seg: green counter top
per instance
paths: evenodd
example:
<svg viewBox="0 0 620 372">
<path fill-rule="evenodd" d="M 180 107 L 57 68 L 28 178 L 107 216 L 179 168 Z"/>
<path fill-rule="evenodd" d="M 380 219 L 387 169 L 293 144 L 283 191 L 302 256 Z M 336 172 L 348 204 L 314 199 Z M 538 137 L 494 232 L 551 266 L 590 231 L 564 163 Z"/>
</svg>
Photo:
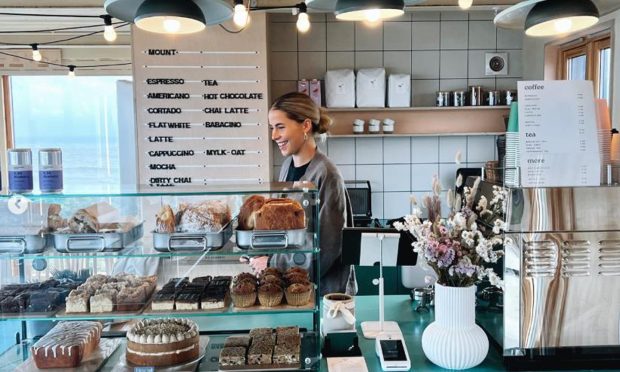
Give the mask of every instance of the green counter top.
<svg viewBox="0 0 620 372">
<path fill-rule="evenodd" d="M 434 320 L 434 313 L 417 313 L 414 309 L 412 302 L 408 296 L 402 295 L 385 296 L 385 320 L 397 321 L 401 328 L 412 364 L 412 371 L 445 371 L 425 358 L 422 348 L 421 341 L 422 334 L 426 326 Z M 380 363 L 375 353 L 374 340 L 365 339 L 362 334 L 360 322 L 371 320 L 378 320 L 378 296 L 357 296 L 356 301 L 356 325 L 359 337 L 359 344 L 370 372 L 381 371 Z M 504 370 L 501 355 L 494 347 L 490 346 L 488 355 L 483 363 L 469 371 L 493 371 Z M 327 364 L 325 358 L 321 362 L 321 371 L 327 371 Z"/>
</svg>

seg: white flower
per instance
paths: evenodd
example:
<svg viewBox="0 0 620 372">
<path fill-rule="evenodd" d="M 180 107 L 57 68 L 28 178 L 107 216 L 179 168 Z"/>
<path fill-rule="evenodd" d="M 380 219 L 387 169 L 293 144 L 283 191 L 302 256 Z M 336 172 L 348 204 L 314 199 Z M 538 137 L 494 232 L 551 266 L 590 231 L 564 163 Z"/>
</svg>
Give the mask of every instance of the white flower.
<svg viewBox="0 0 620 372">
<path fill-rule="evenodd" d="M 492 230 L 494 234 L 500 234 L 501 232 L 501 231 L 505 230 L 506 225 L 503 220 L 498 219 L 494 221 L 494 225 Z"/>
<path fill-rule="evenodd" d="M 459 173 L 456 180 L 455 186 L 458 188 L 462 186 L 463 182 L 463 177 L 461 173 Z"/>
<path fill-rule="evenodd" d="M 487 209 L 488 202 L 485 196 L 483 195 L 482 195 L 479 200 L 477 205 L 476 210 L 481 211 L 483 211 Z"/>
<path fill-rule="evenodd" d="M 412 205 L 416 206 L 418 204 L 417 199 L 414 194 L 410 196 L 410 201 Z"/>
<path fill-rule="evenodd" d="M 455 163 L 457 164 L 461 164 L 462 154 L 460 150 L 458 150 L 455 155 Z"/>
<path fill-rule="evenodd" d="M 466 228 L 466 224 L 467 222 L 463 214 L 459 213 L 456 213 L 453 218 L 453 220 L 458 229 L 464 229 Z"/>
</svg>

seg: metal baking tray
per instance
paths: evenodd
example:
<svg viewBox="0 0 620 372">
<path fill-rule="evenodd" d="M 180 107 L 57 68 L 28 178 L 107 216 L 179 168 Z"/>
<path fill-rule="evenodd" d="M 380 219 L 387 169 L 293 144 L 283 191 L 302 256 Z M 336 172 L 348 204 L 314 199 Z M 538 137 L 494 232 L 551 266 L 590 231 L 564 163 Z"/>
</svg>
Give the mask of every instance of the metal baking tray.
<svg viewBox="0 0 620 372">
<path fill-rule="evenodd" d="M 306 229 L 297 229 L 293 230 L 236 230 L 236 242 L 238 247 L 244 249 L 276 249 L 299 248 L 304 246 L 306 241 Z"/>
<path fill-rule="evenodd" d="M 219 231 L 209 232 L 185 232 L 165 233 L 153 232 L 153 245 L 155 250 L 162 252 L 195 251 L 218 250 L 222 248 L 230 239 L 232 235 L 232 220 Z"/>
<path fill-rule="evenodd" d="M 52 233 L 53 237 L 54 246 L 56 250 L 63 253 L 80 252 L 111 252 L 121 250 L 143 237 L 143 223 L 139 223 L 127 231 L 121 232 L 89 233 L 78 234 L 72 233 Z"/>
<path fill-rule="evenodd" d="M 48 242 L 47 235 L 38 234 L 34 235 L 0 235 L 0 253 L 32 254 L 42 253 L 46 248 Z"/>
</svg>

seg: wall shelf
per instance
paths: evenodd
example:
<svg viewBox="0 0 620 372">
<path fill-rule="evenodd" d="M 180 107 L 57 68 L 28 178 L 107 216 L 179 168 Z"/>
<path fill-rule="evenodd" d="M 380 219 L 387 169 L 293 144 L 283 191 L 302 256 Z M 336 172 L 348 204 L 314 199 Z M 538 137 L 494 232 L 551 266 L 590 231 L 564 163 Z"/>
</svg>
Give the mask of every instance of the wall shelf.
<svg viewBox="0 0 620 372">
<path fill-rule="evenodd" d="M 327 108 L 329 114 L 335 121 L 330 130 L 331 137 L 370 137 L 374 136 L 385 137 L 411 136 L 424 135 L 430 136 L 441 135 L 499 135 L 505 132 L 505 121 L 509 114 L 509 106 L 466 106 L 462 107 L 420 107 L 398 108 Z M 373 118 L 381 120 L 391 118 L 396 122 L 394 134 L 352 134 L 352 124 L 355 119 L 369 120 Z"/>
</svg>

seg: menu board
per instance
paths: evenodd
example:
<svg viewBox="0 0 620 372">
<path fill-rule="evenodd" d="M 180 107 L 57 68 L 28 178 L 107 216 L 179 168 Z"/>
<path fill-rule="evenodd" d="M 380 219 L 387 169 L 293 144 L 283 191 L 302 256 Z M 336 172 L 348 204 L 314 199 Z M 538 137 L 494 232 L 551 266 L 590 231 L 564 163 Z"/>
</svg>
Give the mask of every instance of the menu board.
<svg viewBox="0 0 620 372">
<path fill-rule="evenodd" d="M 139 183 L 143 189 L 180 188 L 188 186 L 258 183 L 270 180 L 269 153 L 270 140 L 267 127 L 268 101 L 266 26 L 265 15 L 256 14 L 245 30 L 237 34 L 230 33 L 218 26 L 212 26 L 199 33 L 188 35 L 166 35 L 150 33 L 133 26 L 133 59 L 138 149 Z"/>
<path fill-rule="evenodd" d="M 600 159 L 596 116 L 592 81 L 523 81 L 518 83 L 521 185 L 525 187 L 551 187 L 596 186 L 600 185 L 601 164 Z"/>
</svg>

